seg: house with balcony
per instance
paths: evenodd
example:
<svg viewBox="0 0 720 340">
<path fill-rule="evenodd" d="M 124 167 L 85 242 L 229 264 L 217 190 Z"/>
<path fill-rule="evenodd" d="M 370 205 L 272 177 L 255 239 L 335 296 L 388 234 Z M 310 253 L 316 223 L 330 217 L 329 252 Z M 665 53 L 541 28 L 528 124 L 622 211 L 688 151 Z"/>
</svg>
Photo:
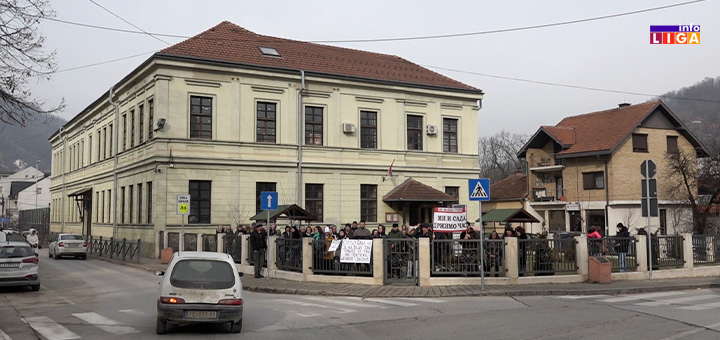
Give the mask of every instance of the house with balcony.
<svg viewBox="0 0 720 340">
<path fill-rule="evenodd" d="M 561 231 L 586 232 L 590 226 L 600 227 L 601 233 L 614 234 L 616 223 L 623 222 L 632 232 L 642 227 L 647 228 L 647 217 L 642 217 L 641 204 L 641 165 L 646 160 L 653 160 L 657 165 L 657 189 L 659 216 L 650 218 L 650 231 L 662 233 L 671 233 L 684 228 L 691 213 L 691 207 L 675 193 L 670 192 L 671 181 L 678 180 L 666 170 L 667 155 L 683 152 L 693 157 L 707 157 L 708 151 L 662 101 L 652 101 L 636 105 L 622 104 L 613 109 L 568 117 L 556 125 L 540 127 L 518 153 L 519 157 L 526 160 L 528 169 L 527 182 L 528 193 L 527 208 L 541 217 L 543 225 L 552 233 Z"/>
<path fill-rule="evenodd" d="M 219 225 L 247 224 L 260 210 L 260 191 L 278 191 L 280 205 L 297 204 L 315 217 L 313 223 L 336 224 L 365 220 L 367 224 L 431 222 L 433 207 L 468 202 L 467 179 L 477 176 L 478 111 L 483 94 L 482 90 L 429 70 L 400 57 L 259 35 L 227 21 L 154 54 L 94 101 L 49 138 L 52 145 L 52 200 L 51 231 L 143 240 L 156 256 L 160 248 L 177 244 L 177 233 L 212 234 Z M 422 188 L 423 196 L 403 196 L 392 190 L 404 183 L 406 187 Z M 178 214 L 177 196 L 190 194 L 189 215 Z M 477 205 L 469 205 L 470 214 L 478 215 Z"/>
</svg>

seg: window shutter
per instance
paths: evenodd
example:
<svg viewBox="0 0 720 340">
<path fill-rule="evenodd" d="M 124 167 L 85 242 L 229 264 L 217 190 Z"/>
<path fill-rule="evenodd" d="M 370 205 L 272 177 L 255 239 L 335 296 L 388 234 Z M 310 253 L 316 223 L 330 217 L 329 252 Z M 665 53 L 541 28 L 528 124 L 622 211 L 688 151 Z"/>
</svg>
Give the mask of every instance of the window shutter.
<svg viewBox="0 0 720 340">
<path fill-rule="evenodd" d="M 583 185 L 584 189 L 593 189 L 595 184 L 594 174 L 592 173 L 583 173 Z"/>
</svg>

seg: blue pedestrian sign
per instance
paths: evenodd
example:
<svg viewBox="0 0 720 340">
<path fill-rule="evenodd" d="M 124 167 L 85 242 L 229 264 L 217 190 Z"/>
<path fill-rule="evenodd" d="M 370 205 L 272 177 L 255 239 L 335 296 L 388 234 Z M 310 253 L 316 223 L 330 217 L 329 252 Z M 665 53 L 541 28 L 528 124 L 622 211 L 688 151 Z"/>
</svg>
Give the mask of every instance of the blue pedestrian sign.
<svg viewBox="0 0 720 340">
<path fill-rule="evenodd" d="M 490 179 L 486 178 L 479 179 L 468 179 L 469 193 L 469 201 L 490 201 Z"/>
<path fill-rule="evenodd" d="M 260 196 L 261 204 L 261 209 L 264 210 L 277 210 L 278 208 L 278 192 L 268 191 L 262 191 Z"/>
</svg>

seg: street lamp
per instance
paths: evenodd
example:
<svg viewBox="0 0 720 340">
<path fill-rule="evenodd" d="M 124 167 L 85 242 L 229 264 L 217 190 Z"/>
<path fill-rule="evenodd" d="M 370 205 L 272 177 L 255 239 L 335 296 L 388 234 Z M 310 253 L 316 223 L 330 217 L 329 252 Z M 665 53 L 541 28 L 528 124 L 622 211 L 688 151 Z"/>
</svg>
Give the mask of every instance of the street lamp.
<svg viewBox="0 0 720 340">
<path fill-rule="evenodd" d="M 39 176 L 36 172 L 35 181 L 35 187 L 36 191 L 35 200 L 35 208 L 36 210 L 38 206 L 37 201 L 38 203 L 38 199 L 39 189 L 37 185 Z M 36 163 L 36 169 L 39 173 L 39 166 L 40 160 L 37 160 Z"/>
</svg>

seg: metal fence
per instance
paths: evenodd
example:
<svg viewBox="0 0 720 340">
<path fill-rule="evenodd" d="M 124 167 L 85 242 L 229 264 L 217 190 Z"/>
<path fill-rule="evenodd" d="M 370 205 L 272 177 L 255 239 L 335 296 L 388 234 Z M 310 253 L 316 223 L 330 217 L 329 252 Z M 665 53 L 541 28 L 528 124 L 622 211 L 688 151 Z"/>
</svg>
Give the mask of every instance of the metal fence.
<svg viewBox="0 0 720 340">
<path fill-rule="evenodd" d="M 434 239 L 431 243 L 431 276 L 480 276 L 481 257 L 480 240 L 440 239 Z M 503 261 L 504 257 L 504 243 L 502 239 L 496 240 L 484 240 L 483 248 L 484 252 L 484 260 L 486 276 L 504 276 L 505 270 Z"/>
<path fill-rule="evenodd" d="M 96 254 L 101 257 L 104 256 L 108 256 L 111 258 L 121 258 L 123 261 L 128 260 L 134 260 L 140 264 L 140 255 L 141 239 L 138 239 L 137 242 L 129 242 L 124 238 L 121 240 L 117 240 L 113 238 L 105 239 L 101 237 L 97 238 L 90 237 L 88 251 L 91 254 Z"/>
<path fill-rule="evenodd" d="M 661 236 L 655 236 L 651 237 L 652 241 L 652 261 L 653 269 L 674 268 L 682 268 L 684 264 L 683 236 L 679 235 L 663 235 Z"/>
<path fill-rule="evenodd" d="M 720 264 L 720 237 L 717 235 L 692 235 L 693 262 L 694 264 L 703 265 Z"/>
<path fill-rule="evenodd" d="M 202 251 L 212 252 L 216 252 L 218 251 L 217 246 L 217 234 L 203 234 L 201 235 L 202 245 Z"/>
<path fill-rule="evenodd" d="M 255 262 L 254 260 L 254 256 L 250 242 L 250 237 L 248 237 L 247 240 L 248 257 L 245 260 L 247 265 L 254 266 Z M 266 259 L 263 263 L 263 268 L 267 268 L 267 260 L 268 252 L 266 248 L 265 256 L 266 254 Z M 241 235 L 235 235 L 238 237 L 237 244 L 241 244 Z M 240 253 L 238 253 L 237 257 L 241 257 Z M 227 234 L 226 237 L 228 236 Z"/>
<path fill-rule="evenodd" d="M 235 263 L 241 263 L 242 257 L 242 235 L 230 234 L 225 234 L 223 238 L 223 249 L 224 253 L 229 254 L 233 259 Z"/>
<path fill-rule="evenodd" d="M 312 247 L 313 251 L 312 262 L 312 270 L 314 274 L 330 274 L 337 275 L 360 276 L 373 276 L 373 256 L 370 256 L 370 263 L 346 263 L 340 262 L 340 255 L 342 251 L 342 243 L 338 248 L 338 250 L 331 252 L 328 250 L 332 241 L 326 240 L 312 240 Z"/>
<path fill-rule="evenodd" d="M 418 242 L 416 238 L 408 238 L 394 239 L 384 238 L 383 243 L 385 258 L 385 269 L 384 282 L 388 284 L 404 284 L 417 285 L 418 281 Z"/>
<path fill-rule="evenodd" d="M 635 271 L 637 270 L 637 263 L 635 238 L 631 237 L 604 237 L 606 238 L 596 239 L 591 238 L 587 239 L 588 247 L 588 253 L 590 256 L 601 255 L 608 259 L 612 265 L 612 271 L 618 272 Z"/>
<path fill-rule="evenodd" d="M 576 254 L 576 245 L 574 241 L 570 242 L 566 240 L 556 239 L 518 239 L 518 272 L 520 276 L 531 274 L 535 276 L 561 274 L 573 274 L 577 273 Z"/>
<path fill-rule="evenodd" d="M 295 272 L 302 272 L 303 257 L 302 250 L 302 239 L 284 238 L 279 238 L 275 240 L 276 252 L 276 256 L 275 263 L 278 269 Z"/>
</svg>

